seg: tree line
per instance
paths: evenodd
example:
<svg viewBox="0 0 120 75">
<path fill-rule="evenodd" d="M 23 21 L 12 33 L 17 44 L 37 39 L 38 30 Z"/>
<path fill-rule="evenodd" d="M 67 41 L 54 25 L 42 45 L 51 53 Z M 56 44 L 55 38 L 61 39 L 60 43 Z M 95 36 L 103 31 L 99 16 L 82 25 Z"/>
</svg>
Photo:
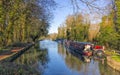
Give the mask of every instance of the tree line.
<svg viewBox="0 0 120 75">
<path fill-rule="evenodd" d="M 83 15 L 79 14 L 74 14 L 76 15 L 69 15 L 66 20 L 65 23 L 66 24 L 61 25 L 58 29 L 58 38 L 64 38 L 78 41 L 84 41 L 82 40 L 87 41 L 88 37 L 88 29 L 90 25 L 90 24 L 89 20 L 83 20 Z"/>
<path fill-rule="evenodd" d="M 85 17 L 87 17 L 81 14 L 82 13 L 75 14 L 68 16 L 64 24 L 61 25 L 58 29 L 58 37 L 56 38 L 64 38 L 69 40 L 82 41 L 88 41 L 92 42 L 96 44 L 103 45 L 107 48 L 118 50 L 120 50 L 120 1 L 118 0 L 111 0 L 111 4 L 109 5 L 112 5 L 112 8 L 109 9 L 109 13 L 106 15 L 102 16 L 102 20 L 99 24 L 95 25 L 92 25 L 90 22 L 90 20 L 86 20 Z M 95 28 L 96 25 L 96 29 L 92 30 L 91 29 L 91 28 Z M 81 1 L 85 3 L 85 1 L 81 0 L 79 1 Z M 90 3 L 90 7 L 91 6 L 93 7 L 95 6 L 92 6 Z M 97 7 L 94 8 L 98 9 Z M 86 3 L 88 3 L 87 1 Z M 87 5 L 89 6 L 89 4 Z"/>
<path fill-rule="evenodd" d="M 56 4 L 55 3 L 53 0 L 0 0 L 0 47 L 9 45 L 13 43 L 20 42 L 32 42 L 36 41 L 39 37 L 46 35 L 48 32 L 49 25 L 51 17 L 51 11 L 49 10 L 53 9 Z"/>
</svg>

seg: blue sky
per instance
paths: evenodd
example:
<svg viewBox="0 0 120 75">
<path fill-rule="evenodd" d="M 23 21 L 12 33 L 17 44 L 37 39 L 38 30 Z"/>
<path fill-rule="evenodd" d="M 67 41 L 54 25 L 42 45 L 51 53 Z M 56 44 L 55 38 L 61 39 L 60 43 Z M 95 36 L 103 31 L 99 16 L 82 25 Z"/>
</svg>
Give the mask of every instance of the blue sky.
<svg viewBox="0 0 120 75">
<path fill-rule="evenodd" d="M 65 22 L 66 17 L 69 15 L 75 13 L 73 11 L 73 7 L 70 1 L 71 0 L 55 0 L 57 4 L 56 10 L 54 11 L 53 12 L 54 17 L 52 21 L 49 29 L 49 33 L 57 33 L 57 30 L 60 25 Z M 81 3 L 79 4 L 80 8 L 80 12 L 85 13 L 85 12 L 89 12 L 87 6 L 86 8 L 85 4 Z M 96 13 L 92 13 L 91 16 L 92 14 L 91 19 L 93 23 L 100 22 L 100 19 L 96 18 L 93 18 L 97 16 L 93 15 Z M 106 4 L 104 0 L 99 0 L 101 1 L 96 3 L 101 6 L 101 5 L 104 6 Z"/>
<path fill-rule="evenodd" d="M 54 0 L 56 1 L 58 5 L 55 11 L 53 12 L 54 16 L 53 21 L 52 19 L 51 25 L 49 31 L 49 33 L 53 33 L 58 31 L 57 30 L 61 23 L 62 24 L 63 23 L 68 15 L 73 13 L 72 6 L 70 6 L 70 4 L 68 0 Z"/>
</svg>

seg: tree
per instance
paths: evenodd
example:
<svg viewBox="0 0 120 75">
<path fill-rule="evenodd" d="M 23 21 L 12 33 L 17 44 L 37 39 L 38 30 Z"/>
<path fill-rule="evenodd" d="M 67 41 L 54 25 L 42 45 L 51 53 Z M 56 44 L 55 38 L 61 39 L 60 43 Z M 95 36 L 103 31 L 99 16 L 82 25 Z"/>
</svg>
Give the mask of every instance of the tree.
<svg viewBox="0 0 120 75">
<path fill-rule="evenodd" d="M 49 23 L 51 18 L 51 12 L 53 9 L 55 4 L 54 0 L 1 0 L 0 3 L 0 41 L 2 44 L 0 45 L 4 46 L 9 45 L 16 42 L 28 42 L 35 41 L 40 37 L 46 35 L 48 32 Z"/>
<path fill-rule="evenodd" d="M 84 22 L 83 14 L 82 16 L 79 12 L 78 14 L 70 15 L 69 15 L 65 21 L 65 26 L 61 27 L 58 28 L 58 36 L 66 34 L 64 37 L 61 38 L 67 38 L 69 40 L 83 41 L 87 41 L 88 40 L 88 36 L 89 22 L 88 24 L 85 20 Z"/>
<path fill-rule="evenodd" d="M 102 23 L 100 25 L 100 31 L 98 35 L 96 36 L 98 36 L 97 39 L 99 40 L 97 40 L 99 44 L 105 45 L 108 49 L 108 47 L 111 48 L 117 49 L 117 44 L 118 36 L 119 36 L 116 32 L 114 28 L 113 14 L 108 15 L 110 16 L 104 16 L 102 19 Z"/>
<path fill-rule="evenodd" d="M 119 35 L 118 38 L 119 38 L 118 40 L 117 47 L 118 50 L 120 50 L 120 0 L 115 0 L 115 5 L 117 6 L 114 8 L 114 11 L 115 11 L 115 15 L 114 14 L 115 18 L 114 18 L 115 19 L 116 30 Z M 116 8 L 116 9 L 115 9 Z"/>
<path fill-rule="evenodd" d="M 107 15 L 111 16 L 109 14 L 112 12 L 113 15 L 111 15 L 112 17 L 113 22 L 112 27 L 108 26 L 107 25 L 105 29 L 104 26 L 101 25 L 100 37 L 103 38 L 104 40 L 104 43 L 105 41 L 108 45 L 108 42 L 110 46 L 113 47 L 115 46 L 115 49 L 120 50 L 120 0 L 109 0 L 111 1 L 107 0 L 102 0 L 107 2 L 109 3 L 105 6 L 103 8 L 101 5 L 97 5 L 98 1 L 100 2 L 101 0 L 71 0 L 72 3 L 75 11 L 76 9 L 78 12 L 78 9 L 80 9 L 79 3 L 82 3 L 86 5 L 91 12 L 91 10 L 96 12 L 98 12 L 96 13 L 100 12 L 100 14 L 105 12 L 106 10 L 106 8 L 108 8 L 107 11 L 108 9 L 107 13 L 109 13 Z M 109 37 L 112 37 L 113 37 L 112 42 L 111 41 Z M 98 41 L 100 41 L 103 42 L 103 40 L 102 39 Z M 112 35 L 110 36 L 110 33 L 112 33 Z M 112 9 L 111 7 L 112 4 Z M 101 15 L 104 16 L 106 15 Z M 102 21 L 104 22 L 103 19 Z"/>
</svg>

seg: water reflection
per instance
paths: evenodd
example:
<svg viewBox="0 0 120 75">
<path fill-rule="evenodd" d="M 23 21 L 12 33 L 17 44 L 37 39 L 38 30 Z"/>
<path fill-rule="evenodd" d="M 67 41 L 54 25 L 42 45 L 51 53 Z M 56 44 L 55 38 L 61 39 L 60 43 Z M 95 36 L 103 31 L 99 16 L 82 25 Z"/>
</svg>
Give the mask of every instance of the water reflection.
<svg viewBox="0 0 120 75">
<path fill-rule="evenodd" d="M 40 43 L 35 45 L 35 46 L 26 52 L 14 62 L 21 64 L 29 65 L 34 68 L 41 72 L 42 70 L 42 75 L 120 75 L 120 73 L 114 70 L 108 66 L 107 67 L 106 62 L 104 63 L 101 62 L 103 61 L 97 61 L 92 59 L 90 63 L 86 63 L 81 60 L 81 56 L 78 54 L 74 53 L 74 52 L 67 49 L 63 46 L 62 45 L 52 41 L 47 40 L 41 41 L 40 42 Z"/>
<path fill-rule="evenodd" d="M 120 75 L 120 72 L 114 70 L 107 65 L 106 60 L 107 59 L 97 60 L 91 59 L 91 62 L 90 63 L 86 63 L 82 61 L 81 55 L 78 54 L 73 51 L 70 50 L 66 48 L 64 48 L 64 46 L 60 44 L 58 44 L 58 52 L 62 57 L 65 61 L 66 64 L 71 70 L 76 71 L 81 75 Z"/>
<path fill-rule="evenodd" d="M 42 50 L 44 49 L 41 50 L 39 47 L 39 44 L 36 44 L 36 45 L 31 48 L 31 49 L 27 51 L 21 56 L 16 60 L 15 61 L 16 63 L 21 64 L 27 65 L 33 67 L 31 68 L 35 68 L 37 70 L 41 70 L 42 68 L 42 71 L 48 61 L 48 50 L 46 49 Z M 44 67 L 43 68 L 43 66 L 44 66 Z"/>
<path fill-rule="evenodd" d="M 82 62 L 83 61 L 77 60 L 79 59 L 75 57 L 71 54 L 72 52 L 70 54 L 68 50 L 65 50 L 67 49 L 60 44 L 58 44 L 58 53 L 62 56 L 65 61 L 67 66 L 72 70 L 78 71 L 79 73 L 80 69 L 81 66 Z"/>
<path fill-rule="evenodd" d="M 91 60 L 91 63 L 86 63 L 82 61 L 81 57 L 82 56 L 78 54 L 73 52 L 73 51 L 67 49 L 66 51 L 66 48 L 62 47 L 63 46 L 59 44 L 58 47 L 58 53 L 61 53 L 59 54 L 64 56 L 63 60 L 64 59 L 67 66 L 73 71 L 75 71 L 79 73 L 77 74 L 84 75 L 99 75 L 99 71 L 98 62 L 93 62 L 95 61 Z"/>
<path fill-rule="evenodd" d="M 103 75 L 120 75 L 120 72 L 117 71 L 113 69 L 109 66 L 108 66 L 106 62 L 104 63 L 106 64 L 99 63 L 100 74 Z"/>
</svg>

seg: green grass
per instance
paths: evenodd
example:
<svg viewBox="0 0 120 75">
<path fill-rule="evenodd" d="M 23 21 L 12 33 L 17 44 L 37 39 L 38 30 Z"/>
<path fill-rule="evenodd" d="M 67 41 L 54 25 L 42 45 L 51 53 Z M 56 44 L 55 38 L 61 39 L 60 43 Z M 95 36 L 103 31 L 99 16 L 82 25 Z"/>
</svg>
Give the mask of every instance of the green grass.
<svg viewBox="0 0 120 75">
<path fill-rule="evenodd" d="M 120 55 L 116 55 L 112 56 L 112 59 L 118 62 L 120 62 Z"/>
</svg>

